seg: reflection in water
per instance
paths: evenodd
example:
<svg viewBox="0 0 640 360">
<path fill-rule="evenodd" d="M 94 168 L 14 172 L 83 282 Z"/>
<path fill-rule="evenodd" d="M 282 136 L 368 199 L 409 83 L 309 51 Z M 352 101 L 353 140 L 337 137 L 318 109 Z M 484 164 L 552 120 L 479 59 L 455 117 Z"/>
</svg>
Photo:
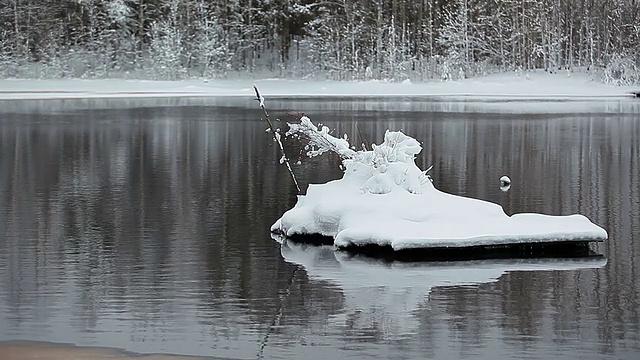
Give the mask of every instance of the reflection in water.
<svg viewBox="0 0 640 360">
<path fill-rule="evenodd" d="M 406 97 L 372 98 L 348 98 L 342 101 L 337 101 L 333 98 L 319 99 L 314 98 L 306 99 L 289 98 L 272 100 L 268 99 L 269 108 L 296 109 L 309 114 L 332 111 L 339 111 L 349 116 L 360 116 L 367 112 L 385 112 L 391 116 L 399 112 L 414 112 L 446 114 L 465 113 L 473 113 L 501 115 L 510 117 L 516 114 L 520 116 L 527 115 L 554 114 L 616 114 L 640 114 L 640 104 L 636 99 L 630 98 L 614 99 L 606 101 L 599 101 L 575 99 L 570 101 L 537 100 L 497 99 L 487 99 L 481 100 L 470 98 L 457 101 L 451 101 L 447 98 L 414 96 Z"/>
<path fill-rule="evenodd" d="M 349 102 L 320 101 L 310 116 L 358 142 L 380 141 L 385 128 L 400 129 L 423 141 L 425 150 L 416 161 L 423 169 L 431 165 L 435 184 L 441 190 L 500 203 L 508 213 L 532 211 L 553 214 L 581 213 L 608 230 L 611 239 L 594 250 L 607 256 L 607 263 L 566 271 L 511 271 L 506 264 L 468 263 L 450 268 L 369 263 L 320 249 L 309 259 L 310 252 L 284 247 L 269 238 L 269 225 L 296 202 L 295 191 L 252 101 L 230 99 L 221 106 L 202 98 L 194 103 L 161 104 L 110 100 L 103 103 L 3 102 L 0 128 L 0 341 L 22 339 L 117 347 L 140 352 L 161 352 L 248 358 L 291 358 L 304 353 L 305 358 L 599 358 L 606 356 L 629 359 L 640 351 L 638 264 L 640 224 L 640 125 L 637 112 L 605 115 L 511 115 L 383 110 L 342 111 Z M 335 157 L 306 158 L 295 170 L 303 186 L 340 177 Z M 495 180 L 507 173 L 514 182 L 509 192 L 501 192 Z M 285 101 L 281 104 L 297 110 L 315 106 L 311 100 Z M 407 105 L 356 100 L 355 106 L 402 107 Z M 461 278 L 475 286 L 454 285 Z M 273 116 L 286 116 L 283 111 L 273 110 Z"/>
<path fill-rule="evenodd" d="M 351 97 L 338 101 L 333 97 L 321 98 L 275 98 L 267 96 L 267 105 L 270 110 L 286 109 L 293 113 L 297 110 L 310 114 L 332 111 L 338 111 L 349 116 L 357 116 L 367 112 L 388 112 L 392 117 L 394 112 L 451 113 L 485 113 L 508 116 L 515 114 L 523 115 L 556 114 L 636 114 L 640 113 L 640 102 L 632 98 L 622 98 L 597 101 L 583 99 L 557 100 L 479 99 L 470 98 L 453 101 L 438 97 L 409 96 L 373 97 L 355 98 Z M 0 114 L 7 113 L 64 113 L 69 114 L 76 110 L 161 108 L 178 107 L 240 107 L 255 110 L 255 102 L 253 98 L 253 89 L 247 89 L 247 95 L 240 97 L 208 97 L 148 98 L 97 98 L 53 100 L 0 101 Z"/>
<path fill-rule="evenodd" d="M 231 131 L 227 122 L 175 121 L 186 114 L 155 109 L 151 111 L 129 110 L 107 114 L 93 112 L 75 114 L 80 120 L 64 116 L 43 124 L 30 122 L 4 123 L 0 128 L 2 155 L 0 159 L 2 217 L 7 220 L 0 223 L 0 304 L 0 338 L 45 340 L 89 344 L 122 347 L 140 351 L 206 354 L 212 346 L 232 348 L 226 355 L 242 355 L 236 348 L 245 345 L 248 357 L 254 354 L 263 317 L 269 319 L 278 291 L 273 275 L 281 266 L 275 245 L 263 235 L 291 198 L 289 183 L 263 183 L 259 179 L 278 179 L 282 170 L 262 157 L 277 159 L 275 150 L 264 141 L 262 128 L 248 122 L 238 122 Z M 203 108 L 200 113 L 189 110 L 188 116 L 207 117 Z M 191 331 L 199 331 L 203 335 L 192 340 Z M 247 219 L 251 219 L 252 231 L 246 231 Z M 238 328 L 243 322 L 249 329 L 245 333 Z"/>
<path fill-rule="evenodd" d="M 504 273 L 516 271 L 549 271 L 572 270 L 601 268 L 607 264 L 606 258 L 599 256 L 565 259 L 558 258 L 534 259 L 501 259 L 449 262 L 386 262 L 362 256 L 354 256 L 341 251 L 335 251 L 332 246 L 315 247 L 284 240 L 281 247 L 281 252 L 285 261 L 302 266 L 311 280 L 330 283 L 332 287 L 340 288 L 344 302 L 340 317 L 333 317 L 334 321 L 345 322 L 347 318 L 356 314 L 359 324 L 352 324 L 356 326 L 365 327 L 369 324 L 385 324 L 386 328 L 382 328 L 380 336 L 386 338 L 413 333 L 419 327 L 418 318 L 410 316 L 422 304 L 428 302 L 428 296 L 433 288 L 475 285 L 497 281 Z"/>
</svg>

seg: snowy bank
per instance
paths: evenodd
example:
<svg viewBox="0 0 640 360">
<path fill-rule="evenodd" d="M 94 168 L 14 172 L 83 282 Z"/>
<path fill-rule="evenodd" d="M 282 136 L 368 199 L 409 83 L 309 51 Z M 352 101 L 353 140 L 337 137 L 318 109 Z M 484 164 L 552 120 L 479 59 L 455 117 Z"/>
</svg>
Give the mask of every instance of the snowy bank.
<svg viewBox="0 0 640 360">
<path fill-rule="evenodd" d="M 440 97 L 455 99 L 464 99 L 469 98 L 558 100 L 631 97 L 631 92 L 639 89 L 631 87 L 620 87 L 610 86 L 592 80 L 585 74 L 573 74 L 570 78 L 565 74 L 551 74 L 542 71 L 531 73 L 527 76 L 517 76 L 511 73 L 457 81 L 414 83 L 390 83 L 381 81 L 351 82 L 269 79 L 247 81 L 246 79 L 226 80 L 145 81 L 141 80 L 88 80 L 74 79 L 52 80 L 0 80 L 0 100 L 17 99 L 47 99 L 149 97 L 202 97 L 245 96 L 253 91 L 248 84 L 255 83 L 265 93 L 275 96 L 317 97 L 322 96 L 412 96 Z"/>
<path fill-rule="evenodd" d="M 310 140 L 307 156 L 316 156 L 330 150 L 337 153 L 343 158 L 344 174 L 341 179 L 322 184 L 310 184 L 306 195 L 300 195 L 296 204 L 271 226 L 271 232 L 290 237 L 320 236 L 334 239 L 334 245 L 340 248 L 353 248 L 371 246 L 389 248 L 393 250 L 460 248 L 538 244 L 604 241 L 607 237 L 607 232 L 581 215 L 559 216 L 527 214 L 506 215 L 501 206 L 488 202 L 444 193 L 434 187 L 427 172 L 419 169 L 413 159 L 422 150 L 419 142 L 401 132 L 386 131 L 383 143 L 368 150 L 356 151 L 350 148 L 346 138 L 336 138 L 328 134 L 328 128 L 316 126 L 304 115 L 299 124 L 290 124 L 288 135 L 300 136 Z"/>
</svg>

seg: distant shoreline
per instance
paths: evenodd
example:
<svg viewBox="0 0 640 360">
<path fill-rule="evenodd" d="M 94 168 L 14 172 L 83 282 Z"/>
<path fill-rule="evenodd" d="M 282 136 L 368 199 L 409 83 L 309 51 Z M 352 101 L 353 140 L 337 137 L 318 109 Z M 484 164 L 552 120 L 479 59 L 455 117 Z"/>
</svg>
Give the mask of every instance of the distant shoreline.
<svg viewBox="0 0 640 360">
<path fill-rule="evenodd" d="M 594 81 L 585 73 L 575 73 L 570 76 L 543 72 L 533 72 L 526 76 L 519 76 L 509 73 L 458 81 L 411 83 L 412 82 L 356 81 L 351 82 L 277 79 L 261 79 L 159 81 L 112 79 L 68 79 L 46 80 L 8 79 L 0 80 L 0 100 L 35 100 L 58 99 L 113 98 L 192 97 L 208 97 L 253 96 L 253 84 L 257 85 L 265 96 L 274 97 L 324 97 L 331 96 L 346 97 L 419 96 L 452 99 L 563 100 L 573 100 L 615 98 L 633 98 L 632 92 L 640 90 L 633 87 L 615 87 Z"/>
</svg>

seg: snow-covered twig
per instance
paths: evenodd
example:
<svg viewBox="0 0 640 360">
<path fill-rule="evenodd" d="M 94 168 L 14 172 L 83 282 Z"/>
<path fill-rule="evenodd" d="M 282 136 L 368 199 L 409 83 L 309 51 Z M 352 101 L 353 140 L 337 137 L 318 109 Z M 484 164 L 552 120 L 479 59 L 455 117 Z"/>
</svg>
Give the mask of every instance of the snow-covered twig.
<svg viewBox="0 0 640 360">
<path fill-rule="evenodd" d="M 298 124 L 288 123 L 289 129 L 286 134 L 288 136 L 296 134 L 308 140 L 308 144 L 304 147 L 307 151 L 307 156 L 312 157 L 320 155 L 328 151 L 332 151 L 338 154 L 343 160 L 352 158 L 356 155 L 356 151 L 352 150 L 347 139 L 346 135 L 342 138 L 335 137 L 329 134 L 329 128 L 325 126 L 317 126 L 306 116 L 302 116 Z"/>
<path fill-rule="evenodd" d="M 290 174 L 299 194 L 301 192 L 300 188 L 294 173 L 292 169 L 289 161 L 284 150 L 283 145 L 281 141 L 281 136 L 279 130 L 275 129 L 271 121 L 268 113 L 265 107 L 264 102 L 264 97 L 260 93 L 256 85 L 253 85 L 256 95 L 256 100 L 259 101 L 260 108 L 262 109 L 265 115 L 265 119 L 269 126 L 270 132 L 277 143 L 280 150 L 282 156 L 280 162 L 285 164 Z"/>
</svg>

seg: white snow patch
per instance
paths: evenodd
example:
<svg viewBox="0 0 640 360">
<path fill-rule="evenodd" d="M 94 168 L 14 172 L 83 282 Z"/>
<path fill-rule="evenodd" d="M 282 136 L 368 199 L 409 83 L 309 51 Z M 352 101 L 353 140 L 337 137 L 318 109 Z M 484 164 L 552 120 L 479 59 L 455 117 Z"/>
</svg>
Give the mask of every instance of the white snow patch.
<svg viewBox="0 0 640 360">
<path fill-rule="evenodd" d="M 275 96 L 414 96 L 457 98 L 492 99 L 547 99 L 551 100 L 570 99 L 630 97 L 629 93 L 638 88 L 609 86 L 592 80 L 587 74 L 574 74 L 569 78 L 563 75 L 533 72 L 529 80 L 510 74 L 493 75 L 481 78 L 442 82 L 438 81 L 414 83 L 408 81 L 393 83 L 381 81 L 357 81 L 351 82 L 269 79 L 254 81 L 262 92 Z M 0 99 L 37 99 L 80 98 L 137 97 L 180 97 L 245 96 L 253 90 L 247 88 L 247 81 L 242 79 L 234 80 L 204 80 L 166 81 L 125 80 L 112 79 L 100 80 L 63 79 L 59 80 L 10 80 L 0 80 Z"/>
<path fill-rule="evenodd" d="M 352 151 L 343 157 L 344 174 L 342 179 L 318 185 L 310 184 L 306 195 L 299 196 L 297 204 L 272 225 L 271 231 L 289 236 L 316 234 L 333 237 L 335 246 L 341 247 L 369 245 L 389 246 L 395 250 L 418 248 L 446 247 L 451 248 L 462 247 L 567 241 L 601 241 L 607 239 L 607 232 L 581 215 L 555 216 L 536 214 L 517 214 L 509 217 L 498 204 L 449 194 L 436 190 L 425 171 L 421 171 L 414 162 L 415 155 L 421 151 L 420 142 L 400 132 L 386 131 L 383 143 L 368 151 Z M 293 125 L 289 133 L 303 132 L 312 142 L 315 135 L 304 133 L 313 128 L 325 138 L 339 140 L 310 125 L 310 120 L 304 117 L 301 125 Z M 340 145 L 348 150 L 347 144 Z"/>
</svg>

